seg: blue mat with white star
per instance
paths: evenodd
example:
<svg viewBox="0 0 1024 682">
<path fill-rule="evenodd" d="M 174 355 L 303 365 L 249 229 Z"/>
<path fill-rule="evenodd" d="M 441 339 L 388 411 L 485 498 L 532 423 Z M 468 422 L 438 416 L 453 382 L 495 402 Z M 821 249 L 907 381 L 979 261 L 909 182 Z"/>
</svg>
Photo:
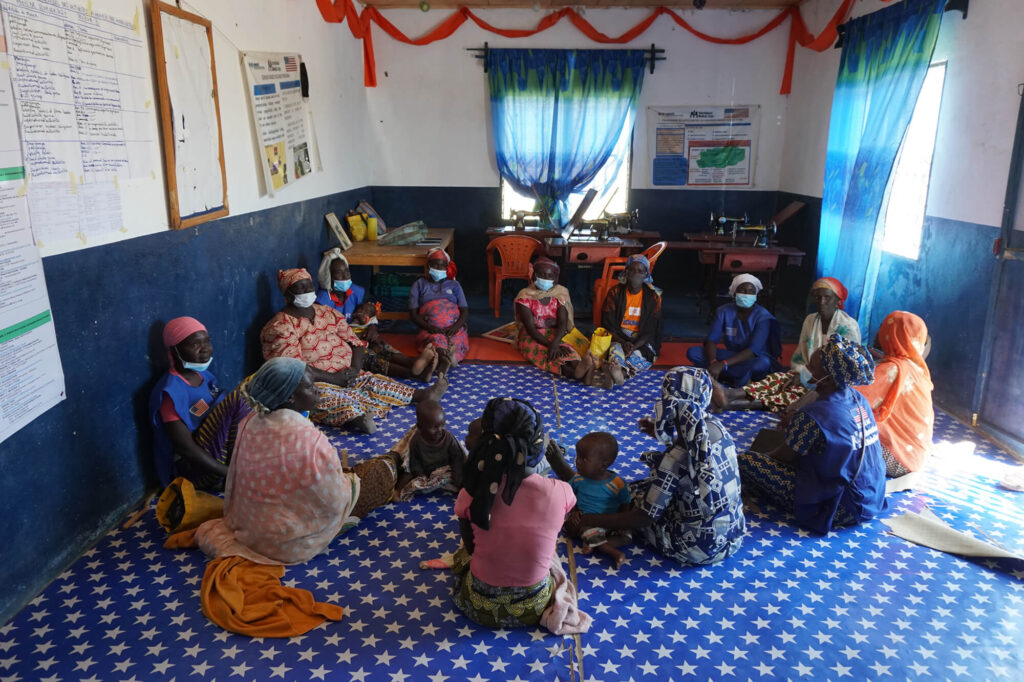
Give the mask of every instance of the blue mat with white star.
<svg viewBox="0 0 1024 682">
<path fill-rule="evenodd" d="M 764 503 L 747 510 L 749 533 L 738 553 L 718 566 L 685 568 L 640 547 L 626 547 L 628 562 L 616 571 L 601 557 L 576 555 L 581 607 L 595 618 L 576 656 L 573 641 L 538 629 L 489 631 L 468 621 L 450 602 L 448 572 L 419 570 L 419 561 L 455 551 L 459 541 L 450 496 L 437 495 L 380 508 L 307 564 L 287 568 L 283 582 L 345 607 L 345 618 L 289 640 L 253 639 L 221 631 L 200 613 L 198 591 L 206 562 L 199 552 L 163 550 L 164 534 L 151 513 L 131 529 L 111 531 L 0 630 L 0 680 L 411 680 L 493 682 L 515 680 L 858 680 L 1024 680 L 1024 571 L 1021 566 L 969 561 L 908 543 L 889 534 L 878 520 L 820 538 L 797 529 L 785 516 Z M 460 437 L 491 396 L 513 395 L 530 399 L 546 418 L 548 429 L 568 447 L 589 430 L 608 430 L 618 437 L 621 452 L 613 468 L 627 481 L 647 474 L 637 455 L 654 444 L 635 429 L 657 396 L 662 372 L 644 372 L 624 387 L 607 392 L 551 377 L 530 367 L 472 365 L 455 368 L 444 403 L 450 429 Z M 938 449 L 915 492 L 892 495 L 888 515 L 928 507 L 955 528 L 1017 553 L 1024 553 L 1024 497 L 998 488 L 998 480 L 1017 462 L 940 412 L 934 433 Z M 355 462 L 386 450 L 415 421 L 412 408 L 395 409 L 373 437 L 331 431 L 331 440 Z M 740 448 L 773 419 L 762 413 L 729 413 L 723 419 Z"/>
</svg>

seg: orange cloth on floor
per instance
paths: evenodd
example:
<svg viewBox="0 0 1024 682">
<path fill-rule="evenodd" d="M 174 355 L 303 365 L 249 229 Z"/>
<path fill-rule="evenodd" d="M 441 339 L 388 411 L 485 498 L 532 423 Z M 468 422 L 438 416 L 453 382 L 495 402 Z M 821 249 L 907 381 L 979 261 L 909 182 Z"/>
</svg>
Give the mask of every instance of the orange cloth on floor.
<svg viewBox="0 0 1024 682">
<path fill-rule="evenodd" d="M 175 549 L 194 548 L 199 547 L 195 538 L 196 528 L 175 533 L 167 537 L 163 546 L 167 549 Z"/>
<path fill-rule="evenodd" d="M 228 556 L 208 562 L 201 586 L 202 611 L 211 621 L 226 630 L 251 637 L 291 637 L 306 633 L 327 620 L 340 621 L 343 615 L 343 608 L 333 604 L 316 602 L 312 594 L 306 590 L 282 586 L 280 580 L 284 573 L 284 567 L 263 565 L 235 556 Z"/>
</svg>

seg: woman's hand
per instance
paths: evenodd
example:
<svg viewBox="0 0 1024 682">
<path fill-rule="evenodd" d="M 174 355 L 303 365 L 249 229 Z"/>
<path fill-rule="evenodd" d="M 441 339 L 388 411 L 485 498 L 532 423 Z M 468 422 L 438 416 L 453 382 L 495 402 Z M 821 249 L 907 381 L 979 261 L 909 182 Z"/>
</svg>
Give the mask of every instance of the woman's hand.
<svg viewBox="0 0 1024 682">
<path fill-rule="evenodd" d="M 349 368 L 338 371 L 332 375 L 332 382 L 336 385 L 343 388 L 348 386 L 359 376 L 361 369 Z"/>
<path fill-rule="evenodd" d="M 711 376 L 711 378 L 717 381 L 721 373 L 725 367 L 725 364 L 721 361 L 716 360 L 709 365 L 707 369 L 708 372 Z"/>
<path fill-rule="evenodd" d="M 644 417 L 638 420 L 638 427 L 640 431 L 652 437 L 656 437 L 656 426 L 654 420 L 650 417 Z"/>
<path fill-rule="evenodd" d="M 455 336 L 460 330 L 462 325 L 457 322 L 456 323 L 443 330 L 442 332 L 446 337 L 451 338 Z"/>
<path fill-rule="evenodd" d="M 573 537 L 578 537 L 583 530 L 582 521 L 583 514 L 577 506 L 572 509 L 567 515 L 563 525 L 563 529 L 565 533 Z"/>
<path fill-rule="evenodd" d="M 548 359 L 553 362 L 559 360 L 568 355 L 568 351 L 559 341 L 548 348 Z"/>
<path fill-rule="evenodd" d="M 632 353 L 635 349 L 634 343 L 629 342 L 621 344 L 624 356 L 628 358 Z"/>
<path fill-rule="evenodd" d="M 786 389 L 789 390 L 795 389 L 803 385 L 802 384 L 799 372 L 788 372 L 788 379 Z"/>
</svg>

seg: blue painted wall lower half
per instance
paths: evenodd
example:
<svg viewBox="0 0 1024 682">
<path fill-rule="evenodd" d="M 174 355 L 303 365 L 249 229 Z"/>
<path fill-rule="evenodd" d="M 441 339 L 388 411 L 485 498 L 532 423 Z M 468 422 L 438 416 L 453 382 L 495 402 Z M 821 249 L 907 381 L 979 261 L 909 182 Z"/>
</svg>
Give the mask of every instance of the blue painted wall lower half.
<svg viewBox="0 0 1024 682">
<path fill-rule="evenodd" d="M 0 624 L 11 615 L 156 485 L 151 463 L 151 437 L 146 409 L 150 388 L 167 366 L 160 338 L 164 322 L 181 314 L 195 317 L 207 324 L 214 346 L 213 372 L 226 384 L 237 382 L 261 363 L 258 335 L 263 325 L 283 303 L 274 276 L 278 268 L 302 265 L 314 271 L 328 242 L 324 213 L 343 212 L 371 194 L 365 188 L 208 223 L 192 230 L 170 231 L 47 258 L 43 262 L 67 389 L 67 399 L 0 444 L 0 533 L 5 547 L 0 568 Z"/>
<path fill-rule="evenodd" d="M 1000 228 L 928 216 L 924 222 L 919 258 L 914 260 L 886 253 L 881 261 L 877 284 L 872 326 L 876 327 L 891 310 L 906 310 L 921 316 L 928 326 L 932 339 L 932 350 L 928 360 L 935 386 L 934 397 L 937 402 L 962 418 L 969 418 L 979 366 L 990 291 L 997 261 L 992 252 L 993 242 L 1000 234 Z"/>
</svg>

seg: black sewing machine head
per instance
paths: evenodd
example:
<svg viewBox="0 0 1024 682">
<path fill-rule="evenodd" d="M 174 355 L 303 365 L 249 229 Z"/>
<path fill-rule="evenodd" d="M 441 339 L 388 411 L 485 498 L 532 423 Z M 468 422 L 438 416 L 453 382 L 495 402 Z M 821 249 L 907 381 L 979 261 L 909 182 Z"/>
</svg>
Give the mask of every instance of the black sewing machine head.
<svg viewBox="0 0 1024 682">
<path fill-rule="evenodd" d="M 610 233 L 619 234 L 624 234 L 638 229 L 638 209 L 633 210 L 625 213 L 612 213 L 604 212 L 602 218 L 608 221 Z"/>
</svg>

